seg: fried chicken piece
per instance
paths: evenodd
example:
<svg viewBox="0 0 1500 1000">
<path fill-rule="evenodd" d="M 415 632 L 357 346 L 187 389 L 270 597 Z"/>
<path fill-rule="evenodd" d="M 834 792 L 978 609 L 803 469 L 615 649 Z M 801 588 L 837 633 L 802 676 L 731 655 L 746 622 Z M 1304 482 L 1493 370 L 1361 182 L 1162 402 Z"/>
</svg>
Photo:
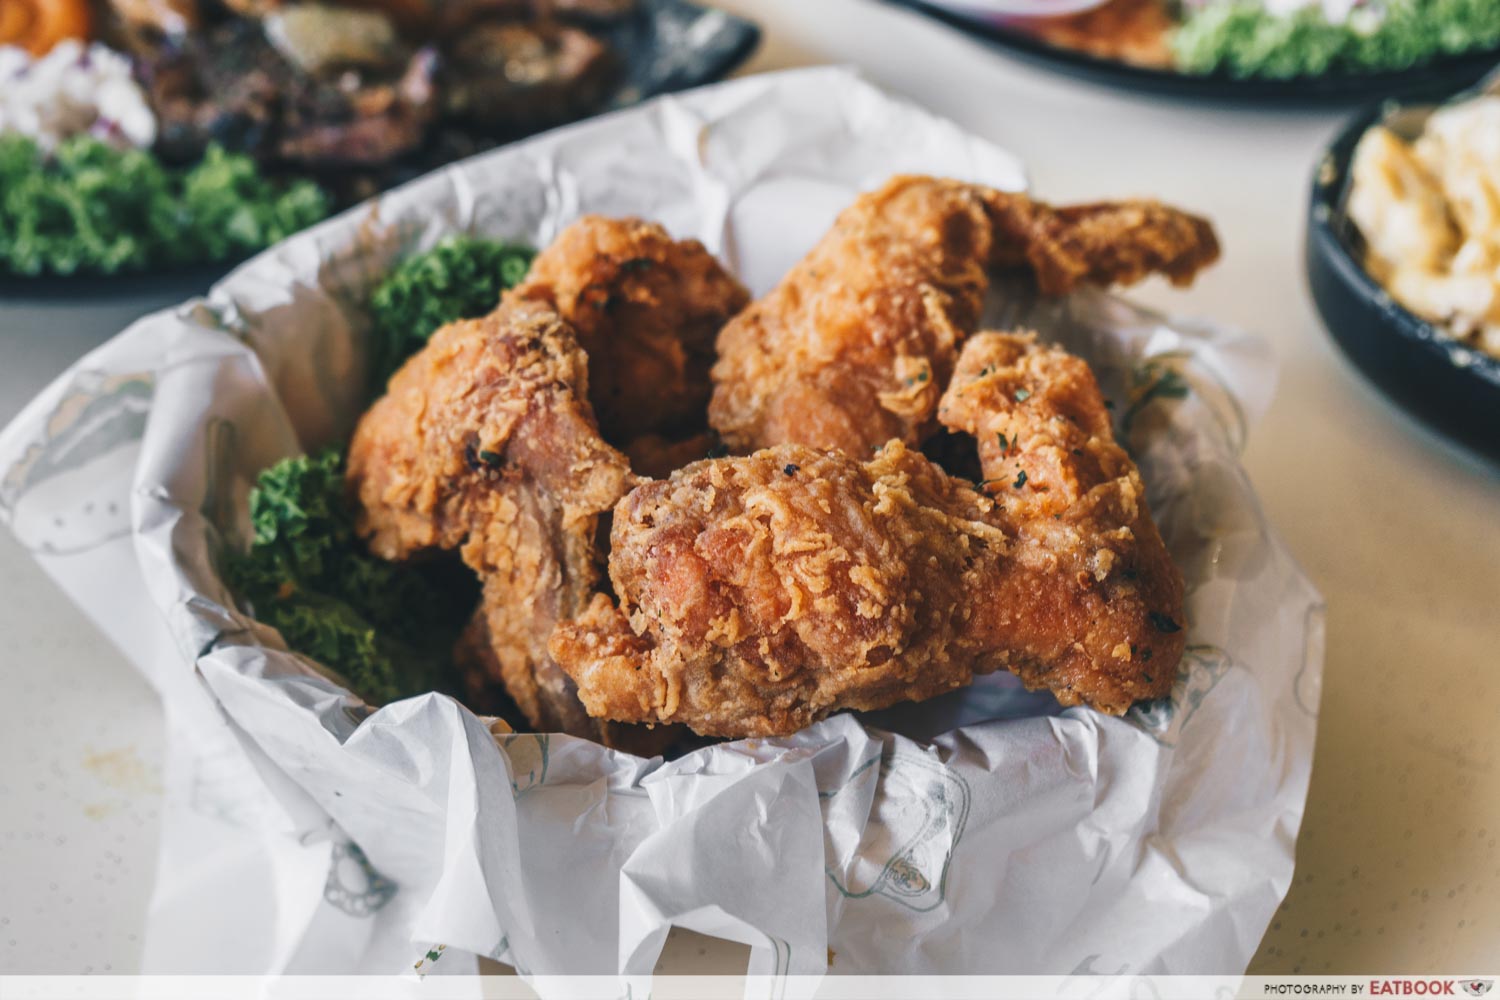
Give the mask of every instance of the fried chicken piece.
<svg viewBox="0 0 1500 1000">
<path fill-rule="evenodd" d="M 1009 665 L 1030 689 L 1048 687 L 1064 705 L 1086 704 L 1112 714 L 1123 714 L 1134 701 L 1164 696 L 1170 689 L 1185 645 L 1184 582 L 1151 516 L 1140 471 L 1114 437 L 1103 395 L 1087 362 L 1059 348 L 1039 345 L 1034 335 L 985 332 L 967 342 L 938 412 L 943 425 L 976 438 L 984 481 L 980 488 L 1000 505 L 1015 534 L 1014 558 L 1020 573 L 1005 580 L 1022 586 L 986 594 L 979 620 L 991 626 L 983 641 L 1006 644 L 1014 628 L 1040 628 L 1031 656 Z M 1052 644 L 1041 652 L 1044 634 Z"/>
<path fill-rule="evenodd" d="M 840 708 L 876 708 L 907 699 L 929 697 L 968 682 L 978 658 L 962 636 L 963 587 L 984 584 L 990 548 L 1007 546 L 1003 531 L 985 520 L 992 503 L 895 441 L 868 464 L 838 453 L 785 444 L 747 457 L 703 461 L 633 491 L 615 511 L 610 568 L 622 608 L 600 594 L 578 621 L 560 626 L 550 648 L 558 663 L 573 677 L 589 714 L 602 718 L 683 722 L 705 736 L 749 736 L 791 733 Z"/>
<path fill-rule="evenodd" d="M 595 534 L 600 515 L 611 508 L 635 481 L 624 456 L 600 439 L 587 396 L 587 361 L 570 326 L 547 304 L 508 298 L 490 317 L 447 325 L 393 377 L 388 391 L 359 422 L 350 447 L 348 481 L 358 503 L 357 529 L 377 556 L 400 560 L 427 549 L 458 549 L 484 583 L 483 609 L 501 680 L 526 717 L 538 728 L 595 734 L 597 728 L 580 712 L 570 683 L 545 653 L 553 621 L 578 614 L 600 582 Z"/>
<path fill-rule="evenodd" d="M 986 333 L 967 347 L 943 412 L 960 427 L 1009 428 L 1017 443 L 985 461 L 995 471 L 1034 464 L 1037 478 L 1016 476 L 988 496 L 894 440 L 867 462 L 836 452 L 783 444 L 746 457 L 704 461 L 634 489 L 614 511 L 610 573 L 620 605 L 599 594 L 579 619 L 560 625 L 549 647 L 591 715 L 621 721 L 682 722 L 704 735 L 744 737 L 790 733 L 840 709 L 874 709 L 944 693 L 994 669 L 1012 669 L 1028 687 L 1049 687 L 1066 706 L 1083 703 L 1118 715 L 1136 700 L 1166 694 L 1183 648 L 1182 583 L 1147 512 L 1137 472 L 1111 436 L 1097 385 L 1083 362 L 1026 338 Z M 1079 418 L 1073 431 L 1053 426 Z"/>
<path fill-rule="evenodd" d="M 990 494 L 1005 494 L 1008 511 L 1020 521 L 1061 514 L 1102 483 L 1139 478 L 1133 463 L 1114 439 L 1109 414 L 1090 367 L 1083 360 L 1060 349 L 1040 347 L 1034 334 L 983 332 L 966 342 L 953 378 L 939 403 L 938 417 L 944 426 L 976 441 L 983 480 L 980 487 Z"/>
<path fill-rule="evenodd" d="M 548 698 L 541 706 L 555 715 L 554 721 L 543 723 L 527 717 L 526 722 L 533 729 L 566 732 L 595 740 L 607 746 L 645 757 L 660 755 L 684 735 L 680 726 L 659 726 L 653 727 L 616 723 L 587 717 L 571 688 L 569 698 Z M 490 630 L 487 606 L 481 605 L 455 645 L 454 656 L 470 704 L 482 704 L 489 700 L 494 679 L 506 675 L 499 651 L 507 647 L 497 643 Z M 530 671 L 512 670 L 519 691 L 536 690 L 539 686 Z"/>
<path fill-rule="evenodd" d="M 720 333 L 709 421 L 736 453 L 790 441 L 862 456 L 893 438 L 917 448 L 935 429 L 934 413 L 963 341 L 978 324 L 989 269 L 1029 267 L 1044 294 L 1059 295 L 1083 285 L 1131 283 L 1158 271 L 1181 285 L 1218 256 L 1217 242 L 1208 222 L 1150 201 L 1106 203 L 1055 209 L 1022 196 L 949 179 L 897 176 L 879 190 L 863 195 L 840 215 L 833 228 L 769 295 L 752 304 Z"/>
<path fill-rule="evenodd" d="M 623 444 L 648 433 L 678 440 L 705 432 L 704 411 L 712 388 L 707 375 L 714 358 L 714 340 L 725 323 L 749 302 L 748 291 L 696 240 L 674 241 L 661 226 L 639 220 L 586 216 L 563 231 L 534 261 L 525 281 L 511 293 L 516 297 L 549 302 L 572 324 L 589 359 L 590 395 L 607 439 Z"/>
<path fill-rule="evenodd" d="M 570 325 L 549 305 L 507 297 L 495 312 L 481 319 L 455 322 L 443 328 L 392 377 L 387 393 L 370 408 L 357 426 L 350 446 L 349 483 L 358 501 L 357 528 L 377 556 L 400 560 L 427 548 L 462 548 L 469 566 L 485 573 L 509 562 L 504 530 L 494 522 L 515 523 L 518 487 L 530 487 L 556 505 L 560 528 L 575 531 L 612 506 L 635 483 L 624 455 L 601 440 L 587 396 L 587 360 Z"/>
<path fill-rule="evenodd" d="M 569 228 L 535 261 L 527 282 L 508 293 L 490 317 L 448 325 L 402 367 L 357 427 L 350 450 L 349 485 L 358 502 L 357 528 L 378 556 L 400 560 L 430 549 L 458 549 L 483 582 L 482 611 L 457 651 L 469 675 L 501 680 L 532 727 L 587 736 L 634 752 L 656 753 L 676 734 L 601 724 L 585 715 L 569 680 L 552 661 L 546 649 L 555 622 L 579 614 L 603 581 L 600 520 L 637 480 L 625 455 L 603 440 L 593 406 L 595 371 L 611 386 L 615 377 L 663 378 L 663 389 L 623 380 L 604 408 L 632 426 L 654 431 L 685 423 L 694 391 L 700 407 L 708 391 L 690 385 L 694 369 L 705 384 L 707 363 L 673 338 L 710 345 L 718 326 L 747 296 L 697 242 L 674 243 L 660 227 L 636 221 L 589 218 Z M 656 444 L 663 455 L 703 445 Z"/>
</svg>

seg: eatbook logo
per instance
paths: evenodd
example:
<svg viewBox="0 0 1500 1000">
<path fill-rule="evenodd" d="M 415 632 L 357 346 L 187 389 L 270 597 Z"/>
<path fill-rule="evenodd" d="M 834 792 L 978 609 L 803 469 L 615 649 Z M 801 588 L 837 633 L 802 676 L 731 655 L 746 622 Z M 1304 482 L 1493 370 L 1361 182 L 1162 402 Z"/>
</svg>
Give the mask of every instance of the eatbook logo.
<svg viewBox="0 0 1500 1000">
<path fill-rule="evenodd" d="M 1484 996 L 1490 992 L 1494 984 L 1494 980 L 1469 980 L 1461 983 L 1462 988 L 1466 994 L 1476 997 Z"/>
</svg>

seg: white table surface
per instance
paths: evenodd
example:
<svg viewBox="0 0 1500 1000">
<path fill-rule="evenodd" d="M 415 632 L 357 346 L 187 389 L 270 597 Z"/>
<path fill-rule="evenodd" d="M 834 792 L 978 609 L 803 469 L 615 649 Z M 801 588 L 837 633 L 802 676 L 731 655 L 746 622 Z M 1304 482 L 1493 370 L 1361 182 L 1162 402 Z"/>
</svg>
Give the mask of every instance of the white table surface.
<svg viewBox="0 0 1500 1000">
<path fill-rule="evenodd" d="M 832 62 L 857 64 L 878 84 L 916 100 L 1022 155 L 1041 197 L 1062 200 L 1151 194 L 1212 216 L 1227 248 L 1223 262 L 1186 293 L 1151 284 L 1136 294 L 1152 304 L 1257 330 L 1274 343 L 1283 369 L 1276 403 L 1253 435 L 1244 460 L 1266 508 L 1328 601 L 1328 652 L 1319 741 L 1294 885 L 1252 965 L 1260 973 L 1492 971 L 1500 948 L 1500 611 L 1500 471 L 1426 432 L 1361 380 L 1326 339 L 1307 293 L 1301 262 L 1302 221 L 1312 164 L 1347 112 L 1255 111 L 1119 94 L 998 56 L 940 26 L 868 0 L 727 0 L 720 5 L 759 20 L 767 38 L 746 72 Z M 135 968 L 155 858 L 161 719 L 151 691 L 4 533 L 0 533 L 0 667 L 6 714 L 0 746 L 0 972 L 128 971 Z M 41 304 L 0 297 L 0 422 L 82 351 L 141 313 L 183 297 L 186 291 Z M 672 942 L 661 971 L 742 971 L 743 949 L 683 934 Z"/>
</svg>

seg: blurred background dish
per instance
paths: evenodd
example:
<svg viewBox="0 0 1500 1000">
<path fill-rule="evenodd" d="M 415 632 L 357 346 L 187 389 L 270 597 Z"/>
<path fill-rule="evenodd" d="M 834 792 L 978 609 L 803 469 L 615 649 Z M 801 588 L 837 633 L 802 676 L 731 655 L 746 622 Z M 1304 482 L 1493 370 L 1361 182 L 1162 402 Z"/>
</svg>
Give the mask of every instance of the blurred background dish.
<svg viewBox="0 0 1500 1000">
<path fill-rule="evenodd" d="M 723 77 L 754 50 L 760 31 L 744 19 L 674 0 L 5 0 L 0 21 L 0 72 L 8 82 L 0 98 L 0 279 L 131 274 L 233 262 L 341 208 L 444 164 L 552 126 Z"/>
<path fill-rule="evenodd" d="M 1009 52 L 1100 83 L 1184 97 L 1236 101 L 1302 103 L 1358 99 L 1421 91 L 1453 90 L 1476 81 L 1500 59 L 1500 5 L 1487 0 L 1111 0 L 1076 11 L 1064 3 L 1055 17 L 1020 16 L 1003 8 L 1011 0 L 996 0 L 982 9 L 968 0 L 887 0 L 917 10 Z"/>
<path fill-rule="evenodd" d="M 1479 91 L 1462 94 L 1444 105 L 1387 103 L 1357 116 L 1332 144 L 1314 177 L 1307 228 L 1306 261 L 1311 292 L 1328 333 L 1352 363 L 1395 402 L 1444 433 L 1495 459 L 1500 459 L 1500 124 L 1500 97 Z"/>
</svg>

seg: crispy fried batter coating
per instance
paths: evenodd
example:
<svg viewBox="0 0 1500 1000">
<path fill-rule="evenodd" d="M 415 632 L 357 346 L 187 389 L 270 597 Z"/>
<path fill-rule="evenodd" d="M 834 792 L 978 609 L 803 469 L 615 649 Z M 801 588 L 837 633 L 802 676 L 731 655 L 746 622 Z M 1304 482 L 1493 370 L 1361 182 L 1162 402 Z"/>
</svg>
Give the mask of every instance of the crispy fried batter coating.
<svg viewBox="0 0 1500 1000">
<path fill-rule="evenodd" d="M 748 292 L 696 240 L 674 241 L 661 226 L 639 220 L 586 216 L 565 229 L 552 244 L 538 255 L 525 281 L 512 292 L 515 297 L 548 302 L 572 325 L 589 360 L 590 396 L 606 439 L 621 445 L 647 433 L 679 440 L 706 431 L 704 412 L 712 388 L 707 375 L 713 362 L 715 338 L 723 325 L 749 301 Z"/>
<path fill-rule="evenodd" d="M 1160 696 L 1170 688 L 1183 647 L 1182 583 L 1146 510 L 1138 474 L 1112 437 L 1097 384 L 1082 361 L 1023 337 L 987 333 L 970 341 L 948 394 L 943 414 L 957 426 L 1017 438 L 1004 454 L 984 455 L 987 468 L 1011 477 L 976 489 L 895 440 L 866 462 L 838 452 L 784 444 L 745 457 L 703 461 L 633 490 L 614 511 L 610 573 L 620 605 L 599 594 L 579 619 L 560 625 L 549 647 L 591 715 L 622 721 L 683 722 L 703 735 L 752 736 L 790 733 L 839 709 L 873 709 L 941 694 L 995 669 L 1011 669 L 1030 687 L 1049 687 L 1061 701 L 1121 714 L 1136 699 Z M 1036 479 L 1008 473 L 1035 462 Z"/>
<path fill-rule="evenodd" d="M 598 728 L 581 712 L 570 683 L 545 652 L 553 621 L 579 614 L 599 583 L 597 523 L 635 481 L 624 456 L 600 438 L 587 398 L 587 361 L 570 326 L 548 305 L 509 298 L 490 317 L 447 325 L 393 377 L 388 392 L 361 419 L 350 446 L 348 480 L 358 506 L 357 528 L 378 556 L 398 560 L 432 548 L 457 549 L 484 582 L 484 634 L 489 637 L 499 677 L 530 722 L 540 728 L 594 735 Z"/>
<path fill-rule="evenodd" d="M 645 754 L 658 752 L 677 734 L 591 720 L 546 649 L 555 622 L 580 614 L 602 582 L 601 519 L 637 480 L 625 455 L 605 441 L 595 409 L 606 416 L 615 439 L 632 441 L 648 466 L 665 474 L 684 455 L 702 456 L 708 366 L 715 334 L 748 294 L 696 241 L 675 242 L 655 224 L 590 216 L 569 227 L 535 261 L 527 278 L 486 318 L 446 326 L 400 370 L 357 428 L 350 450 L 349 482 L 359 506 L 358 528 L 375 553 L 397 560 L 434 548 L 458 549 L 483 582 L 483 602 L 456 654 L 478 676 L 501 680 L 532 727 L 568 732 Z M 663 436 L 696 433 L 686 444 Z"/>
<path fill-rule="evenodd" d="M 974 333 L 990 268 L 1028 267 L 1046 294 L 1160 274 L 1183 283 L 1218 254 L 1211 228 L 1195 218 L 1149 202 L 1050 208 L 1020 196 L 934 178 L 900 178 L 858 201 L 776 290 L 731 321 L 747 294 L 696 242 L 675 243 L 649 223 L 589 217 L 563 232 L 489 318 L 447 326 L 393 378 L 388 394 L 364 416 L 351 447 L 349 479 L 372 550 L 390 559 L 455 547 L 484 580 L 484 603 L 459 647 L 462 658 L 504 683 L 533 727 L 574 732 L 647 754 L 663 747 L 674 731 L 633 726 L 683 723 L 708 736 L 787 734 L 840 709 L 871 709 L 934 696 L 1004 668 L 1061 700 L 1115 713 L 1169 690 L 1184 645 L 1183 584 L 1148 513 L 1139 473 L 1115 440 L 1099 389 L 1086 363 L 1025 335 Z M 914 449 L 927 441 L 946 454 L 965 445 L 983 471 L 979 485 L 954 476 Z M 703 421 L 710 347 L 721 326 L 709 419 L 728 445 L 754 455 L 697 461 L 715 442 Z M 609 525 L 612 594 L 604 587 L 602 534 Z"/>
<path fill-rule="evenodd" d="M 1151 201 L 1104 203 L 1055 209 L 1021 195 L 950 180 L 911 176 L 894 178 L 879 190 L 864 195 L 840 215 L 833 228 L 769 295 L 756 302 L 725 327 L 719 337 L 710 421 L 736 453 L 791 441 L 862 456 L 894 437 L 915 448 L 935 429 L 933 416 L 964 339 L 975 330 L 988 281 L 986 269 L 1029 267 L 1044 294 L 1063 294 L 1081 285 L 1129 284 L 1157 272 L 1183 284 L 1219 254 L 1212 228 L 1203 220 Z"/>
<path fill-rule="evenodd" d="M 1016 629 L 1032 631 L 1032 656 L 1009 665 L 1031 689 L 1049 687 L 1064 705 L 1086 704 L 1112 714 L 1123 714 L 1135 700 L 1164 696 L 1171 687 L 1185 644 L 1184 581 L 1152 519 L 1138 468 L 1115 439 L 1101 391 L 1087 363 L 1059 348 L 1039 345 L 1034 336 L 985 332 L 966 343 L 952 381 L 941 402 L 938 416 L 949 429 L 970 433 L 977 442 L 984 480 L 980 489 L 995 499 L 1014 532 L 1016 569 L 1006 583 L 1030 582 L 986 595 L 988 611 L 977 619 L 993 626 L 984 641 L 1005 642 Z"/>
<path fill-rule="evenodd" d="M 468 547 L 468 564 L 484 573 L 509 560 L 503 539 L 496 539 L 493 553 L 482 544 L 499 510 L 508 523 L 516 520 L 505 499 L 520 486 L 536 487 L 555 501 L 562 525 L 573 529 L 613 505 L 633 482 L 626 458 L 600 438 L 588 399 L 588 362 L 571 327 L 546 304 L 508 299 L 491 316 L 447 325 L 391 379 L 387 394 L 373 405 L 357 426 L 350 446 L 349 479 L 359 504 L 358 528 L 378 556 L 399 560 L 424 549 Z"/>
</svg>

